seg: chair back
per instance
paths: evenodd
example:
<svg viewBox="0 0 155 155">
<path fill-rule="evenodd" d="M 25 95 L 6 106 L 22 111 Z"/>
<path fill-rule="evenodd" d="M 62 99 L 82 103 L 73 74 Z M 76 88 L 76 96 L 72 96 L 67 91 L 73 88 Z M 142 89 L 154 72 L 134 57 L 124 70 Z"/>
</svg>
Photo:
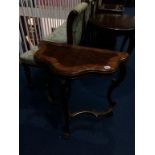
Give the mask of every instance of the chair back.
<svg viewBox="0 0 155 155">
<path fill-rule="evenodd" d="M 88 4 L 87 2 L 82 2 L 78 4 L 69 14 L 67 20 L 67 43 L 70 44 L 79 44 L 81 40 L 87 24 L 89 17 L 89 11 L 87 10 L 89 5 Z"/>
</svg>

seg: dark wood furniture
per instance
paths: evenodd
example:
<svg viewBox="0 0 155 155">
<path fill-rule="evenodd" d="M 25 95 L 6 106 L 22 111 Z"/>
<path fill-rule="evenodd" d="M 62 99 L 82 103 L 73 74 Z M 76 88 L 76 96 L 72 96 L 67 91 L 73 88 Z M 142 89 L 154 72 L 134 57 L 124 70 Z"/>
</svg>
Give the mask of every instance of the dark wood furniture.
<svg viewBox="0 0 155 155">
<path fill-rule="evenodd" d="M 89 20 L 97 26 L 101 28 L 105 28 L 110 30 L 119 31 L 125 31 L 134 30 L 135 28 L 135 18 L 136 17 L 127 15 L 111 14 L 97 14 L 91 18 L 91 19 Z"/>
<path fill-rule="evenodd" d="M 126 72 L 125 63 L 128 57 L 128 53 L 124 52 L 116 52 L 104 49 L 100 49 L 84 47 L 75 45 L 71 45 L 61 44 L 44 41 L 43 40 L 40 44 L 40 48 L 39 49 L 35 54 L 35 59 L 37 63 L 45 67 L 46 68 L 48 68 L 51 73 L 51 74 L 55 74 L 61 78 L 62 80 L 62 103 L 64 114 L 64 134 L 65 136 L 69 135 L 69 122 L 70 118 L 74 117 L 82 113 L 89 113 L 97 117 L 112 114 L 112 110 L 113 108 L 116 103 L 112 98 L 112 93 L 115 88 L 118 87 L 124 78 Z M 119 68 L 120 70 L 118 78 L 118 79 L 113 80 L 113 81 L 107 93 L 107 98 L 109 102 L 109 106 L 102 112 L 100 112 L 85 110 L 77 112 L 71 113 L 69 109 L 68 101 L 70 89 L 70 86 L 71 80 L 75 79 L 87 74 L 95 74 L 108 75 L 113 73 L 117 71 Z"/>
<path fill-rule="evenodd" d="M 124 15 L 118 14 L 110 14 L 106 13 L 106 14 L 101 13 L 97 13 L 92 17 L 90 18 L 90 22 L 93 26 L 94 28 L 99 29 L 102 31 L 107 32 L 107 34 L 111 34 L 115 36 L 115 37 L 118 36 L 122 35 L 126 37 L 125 38 L 122 44 L 121 50 L 121 52 L 123 48 L 128 38 L 129 40 L 129 46 L 127 51 L 129 52 L 127 53 L 131 53 L 131 52 L 134 47 L 134 43 L 135 27 L 135 18 L 136 17 L 123 14 Z"/>
<path fill-rule="evenodd" d="M 94 4 L 94 13 L 112 13 L 123 14 L 124 10 L 125 10 L 125 6 L 126 0 L 92 0 Z"/>
<path fill-rule="evenodd" d="M 124 11 L 126 0 L 113 0 L 115 1 L 111 0 L 96 0 L 97 5 L 96 12 L 107 13 L 115 13 L 122 14 Z"/>
<path fill-rule="evenodd" d="M 97 9 L 98 12 L 107 13 L 123 13 L 124 11 L 124 5 L 122 4 L 105 4 L 107 3 L 103 4 Z"/>
</svg>

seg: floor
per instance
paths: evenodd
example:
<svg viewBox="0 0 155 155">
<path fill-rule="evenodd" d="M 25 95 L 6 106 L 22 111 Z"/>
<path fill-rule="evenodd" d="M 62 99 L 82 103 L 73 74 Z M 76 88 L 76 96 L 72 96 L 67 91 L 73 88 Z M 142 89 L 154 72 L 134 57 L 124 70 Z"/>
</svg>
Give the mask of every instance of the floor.
<svg viewBox="0 0 155 155">
<path fill-rule="evenodd" d="M 60 104 L 52 104 L 48 102 L 45 83 L 46 77 L 43 71 L 39 69 L 32 69 L 33 82 L 34 90 L 29 90 L 26 84 L 26 81 L 22 67 L 19 65 L 20 81 L 20 93 L 19 95 L 20 103 L 19 107 L 20 111 L 19 115 L 20 117 L 20 154 L 24 155 L 89 155 L 134 155 L 134 124 L 135 116 L 134 118 L 135 96 L 135 67 L 134 51 L 133 51 L 127 63 L 127 75 L 120 87 L 115 90 L 112 97 L 117 101 L 117 105 L 114 109 L 114 115 L 111 117 L 107 117 L 98 119 L 94 117 L 86 115 L 82 115 L 76 118 L 71 120 L 70 128 L 71 130 L 71 137 L 67 140 L 63 139 L 62 133 L 63 115 Z M 101 110 L 107 105 L 106 95 L 106 91 L 111 81 L 111 78 L 104 76 L 90 75 L 81 78 L 72 82 L 72 91 L 70 101 L 70 107 L 72 111 L 80 109 L 83 107 L 86 108 Z M 55 94 L 59 99 L 59 80 L 54 77 L 54 84 L 53 89 Z M 121 38 L 118 38 L 116 48 L 119 48 Z M 135 11 L 130 9 L 126 12 L 132 13 Z"/>
</svg>

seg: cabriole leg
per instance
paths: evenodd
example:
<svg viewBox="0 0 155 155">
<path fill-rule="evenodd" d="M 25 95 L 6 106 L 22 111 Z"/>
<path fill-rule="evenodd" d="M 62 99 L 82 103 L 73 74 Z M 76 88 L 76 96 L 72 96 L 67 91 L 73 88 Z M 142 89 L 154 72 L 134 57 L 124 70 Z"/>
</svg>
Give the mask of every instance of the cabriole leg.
<svg viewBox="0 0 155 155">
<path fill-rule="evenodd" d="M 69 106 L 68 104 L 70 92 L 70 81 L 65 79 L 64 78 L 61 82 L 62 88 L 62 103 L 64 115 L 64 138 L 68 138 L 70 132 L 69 129 L 69 118 L 70 120 L 69 115 Z"/>
<path fill-rule="evenodd" d="M 117 104 L 116 103 L 112 98 L 112 93 L 115 88 L 117 88 L 124 79 L 126 75 L 126 67 L 125 63 L 121 63 L 123 64 L 120 64 L 120 68 L 119 66 L 120 70 L 119 74 L 118 79 L 112 80 L 112 82 L 111 86 L 110 86 L 107 94 L 107 98 L 109 102 L 111 107 L 113 107 Z"/>
</svg>

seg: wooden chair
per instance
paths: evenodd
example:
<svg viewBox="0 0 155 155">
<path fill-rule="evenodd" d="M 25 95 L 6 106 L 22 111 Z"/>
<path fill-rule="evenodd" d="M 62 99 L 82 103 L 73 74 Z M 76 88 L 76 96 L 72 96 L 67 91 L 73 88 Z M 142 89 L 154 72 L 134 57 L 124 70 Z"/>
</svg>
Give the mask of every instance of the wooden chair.
<svg viewBox="0 0 155 155">
<path fill-rule="evenodd" d="M 89 16 L 89 12 L 88 8 L 89 4 L 85 2 L 81 2 L 72 10 L 70 12 L 67 19 L 67 22 L 66 22 L 56 29 L 51 35 L 48 36 L 43 40 L 48 41 L 61 43 L 72 44 L 76 44 L 76 45 L 80 44 L 80 42 L 84 34 L 84 33 L 87 23 Z M 32 85 L 32 81 L 31 76 L 30 67 L 40 67 L 36 63 L 34 59 L 34 55 L 38 49 L 38 47 L 36 46 L 34 46 L 30 49 L 32 50 L 27 51 L 21 55 L 20 56 L 20 62 L 22 65 L 24 69 L 28 84 L 28 85 L 31 89 Z"/>
</svg>

